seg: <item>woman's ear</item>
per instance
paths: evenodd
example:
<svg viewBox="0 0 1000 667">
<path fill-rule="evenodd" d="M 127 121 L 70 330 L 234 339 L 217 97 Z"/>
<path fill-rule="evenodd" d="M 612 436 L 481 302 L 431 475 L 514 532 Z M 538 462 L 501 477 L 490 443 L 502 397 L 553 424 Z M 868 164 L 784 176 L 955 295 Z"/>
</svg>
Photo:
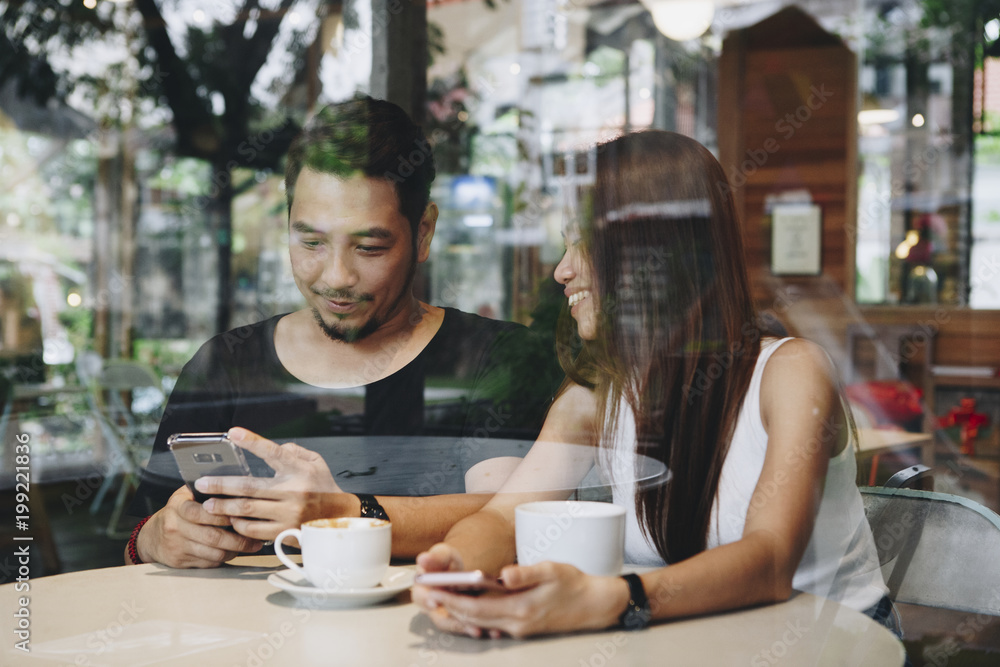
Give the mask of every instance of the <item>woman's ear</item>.
<svg viewBox="0 0 1000 667">
<path fill-rule="evenodd" d="M 425 262 L 429 257 L 430 245 L 433 238 L 436 227 L 436 223 L 439 212 L 437 205 L 433 202 L 429 202 L 419 223 L 417 228 L 416 251 L 417 263 Z"/>
</svg>

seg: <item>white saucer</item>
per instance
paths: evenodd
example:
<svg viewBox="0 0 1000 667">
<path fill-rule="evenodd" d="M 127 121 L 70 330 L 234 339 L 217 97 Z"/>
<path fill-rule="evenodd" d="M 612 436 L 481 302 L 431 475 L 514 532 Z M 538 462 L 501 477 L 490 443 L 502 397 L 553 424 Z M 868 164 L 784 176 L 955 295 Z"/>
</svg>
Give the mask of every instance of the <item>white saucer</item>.
<svg viewBox="0 0 1000 667">
<path fill-rule="evenodd" d="M 328 608 L 345 608 L 372 605 L 392 598 L 413 585 L 415 570 L 411 568 L 390 566 L 377 587 L 326 591 L 315 587 L 299 572 L 287 569 L 269 575 L 267 581 L 274 586 L 287 592 L 299 600 L 314 605 L 318 604 Z"/>
</svg>

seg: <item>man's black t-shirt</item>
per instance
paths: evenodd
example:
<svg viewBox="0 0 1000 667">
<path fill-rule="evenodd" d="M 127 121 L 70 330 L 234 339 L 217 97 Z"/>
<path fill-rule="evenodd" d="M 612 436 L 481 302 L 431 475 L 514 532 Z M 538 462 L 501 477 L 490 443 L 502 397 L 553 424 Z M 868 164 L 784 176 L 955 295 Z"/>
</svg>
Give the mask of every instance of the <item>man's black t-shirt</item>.
<svg viewBox="0 0 1000 667">
<path fill-rule="evenodd" d="M 311 386 L 292 376 L 279 361 L 274 344 L 274 330 L 281 315 L 216 336 L 203 345 L 182 371 L 161 420 L 151 458 L 129 513 L 141 517 L 156 512 L 183 483 L 166 443 L 171 434 L 185 432 L 221 432 L 238 425 L 281 443 L 307 437 L 356 435 L 486 437 L 535 439 L 549 403 L 562 378 L 552 352 L 539 337 L 521 325 L 488 319 L 446 307 L 442 326 L 420 354 L 403 368 L 375 382 L 396 352 L 390 348 L 358 370 L 356 386 L 334 389 Z M 525 376 L 537 378 L 537 382 L 524 383 Z"/>
</svg>

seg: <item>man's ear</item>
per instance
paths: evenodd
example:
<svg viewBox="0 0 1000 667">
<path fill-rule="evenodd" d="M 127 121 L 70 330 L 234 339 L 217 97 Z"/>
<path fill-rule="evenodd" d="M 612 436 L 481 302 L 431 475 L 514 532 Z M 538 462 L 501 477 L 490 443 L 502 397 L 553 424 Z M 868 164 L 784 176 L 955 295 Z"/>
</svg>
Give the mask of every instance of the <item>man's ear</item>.
<svg viewBox="0 0 1000 667">
<path fill-rule="evenodd" d="M 424 262 L 429 258 L 430 246 L 436 228 L 436 224 L 439 212 L 437 205 L 433 202 L 429 202 L 419 223 L 417 229 L 416 256 L 418 264 Z"/>
</svg>

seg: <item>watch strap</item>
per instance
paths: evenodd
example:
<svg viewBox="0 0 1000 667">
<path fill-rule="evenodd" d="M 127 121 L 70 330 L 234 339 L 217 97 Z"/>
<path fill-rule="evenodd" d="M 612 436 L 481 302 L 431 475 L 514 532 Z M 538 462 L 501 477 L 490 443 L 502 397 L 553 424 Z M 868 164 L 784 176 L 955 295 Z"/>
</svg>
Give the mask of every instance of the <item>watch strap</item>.
<svg viewBox="0 0 1000 667">
<path fill-rule="evenodd" d="M 626 608 L 619 618 L 619 623 L 627 630 L 639 630 L 648 626 L 652 616 L 649 602 L 642 582 L 638 574 L 631 573 L 620 576 L 626 581 L 629 588 L 629 600 Z"/>
<path fill-rule="evenodd" d="M 360 517 L 365 518 L 373 518 L 386 521 L 390 521 L 389 517 L 385 510 L 376 499 L 374 495 L 368 494 L 354 494 L 360 500 Z"/>
</svg>

